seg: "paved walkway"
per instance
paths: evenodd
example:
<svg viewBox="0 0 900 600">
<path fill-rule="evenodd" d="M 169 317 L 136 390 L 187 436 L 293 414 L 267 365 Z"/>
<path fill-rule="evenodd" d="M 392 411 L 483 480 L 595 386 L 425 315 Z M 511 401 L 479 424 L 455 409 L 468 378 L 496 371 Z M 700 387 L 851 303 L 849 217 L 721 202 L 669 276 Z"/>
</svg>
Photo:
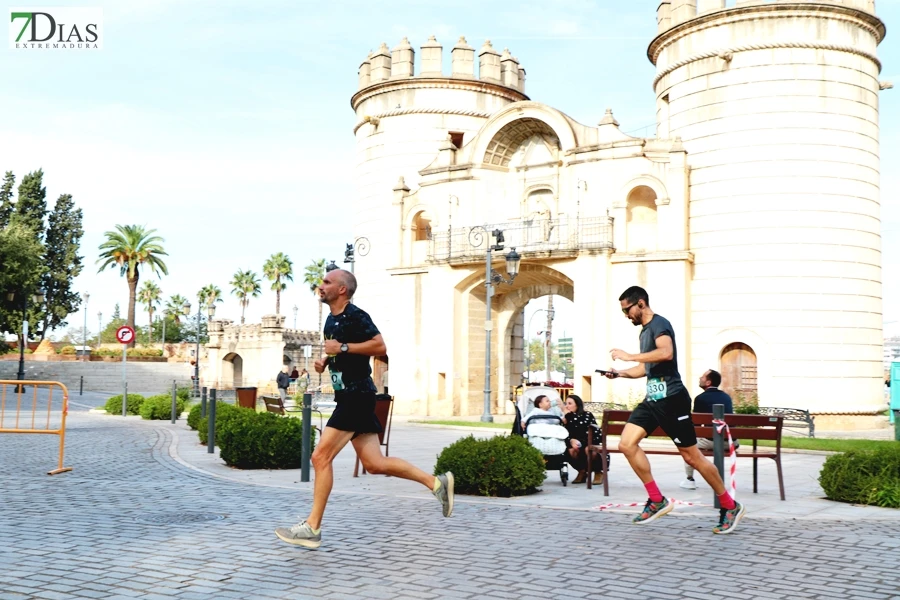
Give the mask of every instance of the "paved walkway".
<svg viewBox="0 0 900 600">
<path fill-rule="evenodd" d="M 729 537 L 710 534 L 716 514 L 713 508 L 682 506 L 659 522 L 641 528 L 630 524 L 630 514 L 591 510 L 602 502 L 643 501 L 641 490 L 619 456 L 612 466 L 613 497 L 605 499 L 600 488 L 562 487 L 551 472 L 541 494 L 514 500 L 459 498 L 452 519 L 442 519 L 437 501 L 416 484 L 370 475 L 352 479 L 352 454 L 345 452 L 336 462 L 336 490 L 326 516 L 323 546 L 315 552 L 282 544 L 272 533 L 275 526 L 292 523 L 309 509 L 310 483 L 299 483 L 300 471 L 243 472 L 227 468 L 200 446 L 183 421 L 173 424 L 87 413 L 73 396 L 65 463 L 75 471 L 50 478 L 44 473 L 55 464 L 54 436 L 0 435 L 0 598 L 334 598 L 697 598 L 767 598 L 838 598 L 850 600 L 900 598 L 895 565 L 900 543 L 900 511 L 846 506 L 822 500 L 814 480 L 823 455 L 793 454 L 785 457 L 788 503 L 770 499 L 776 489 L 772 473 L 761 468 L 761 495 L 744 492 L 750 461 L 739 461 L 740 489 L 750 513 L 738 531 Z M 398 424 L 392 435 L 391 455 L 405 456 L 429 470 L 441 447 L 467 432 Z M 682 468 L 676 459 L 652 457 L 663 491 L 676 496 Z M 682 499 L 710 502 L 708 487 Z"/>
</svg>

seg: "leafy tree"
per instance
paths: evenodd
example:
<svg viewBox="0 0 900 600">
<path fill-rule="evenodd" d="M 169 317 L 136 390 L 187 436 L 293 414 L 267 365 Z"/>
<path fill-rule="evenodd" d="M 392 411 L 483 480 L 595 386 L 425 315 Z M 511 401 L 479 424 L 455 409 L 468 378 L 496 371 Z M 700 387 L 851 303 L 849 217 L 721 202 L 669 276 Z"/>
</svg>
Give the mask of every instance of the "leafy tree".
<svg viewBox="0 0 900 600">
<path fill-rule="evenodd" d="M 170 297 L 166 304 L 166 309 L 172 317 L 175 324 L 181 326 L 181 317 L 183 314 L 183 306 L 187 299 L 179 294 L 175 294 Z"/>
<path fill-rule="evenodd" d="M 152 332 L 153 316 L 155 311 L 159 304 L 162 293 L 159 287 L 153 281 L 146 281 L 138 294 L 139 301 L 145 306 L 149 316 L 148 335 L 149 341 L 152 345 Z"/>
<path fill-rule="evenodd" d="M 168 274 L 167 267 L 160 256 L 168 256 L 162 245 L 164 239 L 155 235 L 156 229 L 148 230 L 142 225 L 116 225 L 116 231 L 105 231 L 106 241 L 99 246 L 101 253 L 97 263 L 102 263 L 98 273 L 109 267 L 118 266 L 121 276 L 126 277 L 129 289 L 129 298 L 127 324 L 134 328 L 135 318 L 136 292 L 142 266 L 146 266 L 159 277 L 163 274 Z M 131 346 L 134 347 L 136 341 L 132 341 Z"/>
<path fill-rule="evenodd" d="M 213 284 L 208 285 L 203 287 L 198 293 L 198 298 L 202 306 L 204 304 L 208 307 L 224 301 L 222 297 L 222 290 Z"/>
<path fill-rule="evenodd" d="M 119 343 L 115 336 L 116 330 L 126 324 L 126 321 L 119 313 L 117 304 L 117 309 L 108 323 L 103 329 L 100 335 L 100 339 L 101 343 Z"/>
<path fill-rule="evenodd" d="M 238 297 L 242 308 L 241 319 L 241 324 L 245 324 L 245 311 L 249 303 L 251 297 L 259 297 L 261 293 L 261 286 L 260 281 L 256 273 L 250 270 L 238 270 L 234 275 L 230 284 L 232 287 L 232 293 Z"/>
<path fill-rule="evenodd" d="M 290 259 L 284 254 L 280 252 L 270 256 L 263 265 L 263 273 L 266 278 L 273 282 L 271 288 L 276 294 L 276 314 L 280 314 L 280 293 L 287 288 L 285 281 L 293 281 L 293 265 Z"/>
<path fill-rule="evenodd" d="M 198 314 L 194 313 L 184 318 L 183 326 L 181 330 L 182 334 L 182 341 L 193 343 L 196 342 L 197 334 Z M 207 319 L 201 314 L 199 317 L 200 343 L 204 344 L 208 342 L 208 332 Z"/>
<path fill-rule="evenodd" d="M 81 296 L 72 290 L 73 281 L 82 271 L 82 256 L 79 256 L 80 242 L 84 232 L 82 225 L 82 210 L 74 205 L 71 194 L 63 194 L 58 199 L 49 217 L 45 241 L 45 251 L 43 262 L 46 270 L 41 282 L 41 289 L 45 296 L 41 329 L 41 340 L 48 331 L 67 325 L 66 317 L 77 310 L 81 304 Z"/>
<path fill-rule="evenodd" d="M 15 206 L 13 200 L 13 193 L 15 185 L 15 177 L 12 171 L 7 171 L 4 176 L 3 182 L 0 186 L 0 229 L 4 228 L 8 225 L 12 215 L 15 210 Z"/>
<path fill-rule="evenodd" d="M 44 242 L 44 220 L 47 214 L 46 197 L 46 189 L 43 185 L 43 171 L 40 170 L 27 174 L 19 185 L 15 210 L 10 218 L 11 222 L 15 221 L 32 230 L 39 241 Z"/>
<path fill-rule="evenodd" d="M 16 332 L 20 339 L 23 319 L 23 309 L 26 304 L 29 308 L 29 314 L 34 313 L 33 301 L 30 296 L 38 290 L 40 281 L 46 268 L 43 264 L 43 245 L 36 239 L 34 231 L 20 223 L 13 222 L 0 231 L 0 296 L 0 331 Z M 12 300 L 7 297 L 10 293 L 14 294 Z"/>
<path fill-rule="evenodd" d="M 184 322 L 180 321 L 176 323 L 173 315 L 170 312 L 168 315 L 164 314 L 162 319 L 157 319 L 153 324 L 153 335 L 155 339 L 163 340 L 163 333 L 165 333 L 165 338 L 164 342 L 169 343 L 175 343 L 185 341 L 193 341 L 195 338 L 186 335 L 186 327 Z M 163 319 L 167 321 L 164 329 L 163 325 Z"/>
</svg>

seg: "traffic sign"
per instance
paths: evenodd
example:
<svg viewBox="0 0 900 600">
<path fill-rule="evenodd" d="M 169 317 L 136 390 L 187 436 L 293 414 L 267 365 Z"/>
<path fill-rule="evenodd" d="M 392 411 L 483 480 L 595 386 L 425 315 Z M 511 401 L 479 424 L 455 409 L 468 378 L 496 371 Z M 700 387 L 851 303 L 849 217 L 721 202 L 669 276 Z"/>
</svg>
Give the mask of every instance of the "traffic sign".
<svg viewBox="0 0 900 600">
<path fill-rule="evenodd" d="M 571 358 L 573 355 L 573 338 L 560 338 L 558 344 L 558 354 L 560 358 Z"/>
<path fill-rule="evenodd" d="M 134 329 L 129 326 L 125 325 L 117 329 L 116 334 L 115 334 L 118 341 L 123 344 L 128 344 L 132 342 L 135 338 L 135 333 Z"/>
</svg>

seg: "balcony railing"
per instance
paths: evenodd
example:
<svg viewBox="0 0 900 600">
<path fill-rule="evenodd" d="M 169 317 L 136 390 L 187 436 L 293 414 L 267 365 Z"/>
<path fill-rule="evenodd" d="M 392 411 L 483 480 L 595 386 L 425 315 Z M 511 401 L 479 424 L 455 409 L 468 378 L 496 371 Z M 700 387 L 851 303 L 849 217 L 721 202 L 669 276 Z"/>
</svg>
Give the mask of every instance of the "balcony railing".
<svg viewBox="0 0 900 600">
<path fill-rule="evenodd" d="M 458 263 L 483 260 L 489 244 L 494 243 L 491 232 L 497 228 L 503 231 L 506 248 L 514 248 L 524 256 L 539 256 L 574 255 L 582 251 L 595 251 L 613 249 L 613 217 L 576 218 L 522 220 L 458 228 L 447 231 L 432 231 L 428 261 Z"/>
</svg>

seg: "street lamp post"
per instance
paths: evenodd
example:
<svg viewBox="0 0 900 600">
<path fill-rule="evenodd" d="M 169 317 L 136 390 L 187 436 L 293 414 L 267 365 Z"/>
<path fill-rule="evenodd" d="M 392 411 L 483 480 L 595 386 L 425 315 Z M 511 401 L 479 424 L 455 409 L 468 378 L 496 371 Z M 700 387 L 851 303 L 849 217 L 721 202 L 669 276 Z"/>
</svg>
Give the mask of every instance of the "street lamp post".
<svg viewBox="0 0 900 600">
<path fill-rule="evenodd" d="M 28 333 L 27 310 L 27 304 L 28 294 L 22 294 L 22 314 L 23 318 L 22 327 L 22 340 L 20 344 L 20 352 L 19 365 L 16 379 L 21 381 L 25 379 L 24 362 L 24 352 L 27 342 Z M 39 305 L 44 302 L 44 294 L 39 291 L 31 296 L 35 304 Z M 7 294 L 8 301 L 13 302 L 15 298 L 15 293 L 11 292 Z M 21 391 L 22 387 L 17 388 Z"/>
<path fill-rule="evenodd" d="M 297 305 L 294 305 L 292 311 L 293 311 L 294 321 L 294 328 L 296 331 L 297 327 L 297 318 L 299 309 Z"/>
<path fill-rule="evenodd" d="M 84 292 L 82 296 L 84 301 L 84 323 L 83 334 L 82 357 L 82 361 L 86 361 L 85 347 L 86 349 L 87 323 L 87 311 L 88 303 L 90 295 L 89 292 Z"/>
<path fill-rule="evenodd" d="M 199 395 L 199 372 L 200 350 L 200 327 L 202 316 L 202 308 L 203 302 L 198 299 L 197 327 L 196 338 L 195 365 L 194 374 L 195 390 Z M 191 306 L 187 299 L 182 306 L 183 314 L 186 316 L 190 314 Z M 208 312 L 211 319 L 216 309 L 214 305 L 208 305 Z"/>
<path fill-rule="evenodd" d="M 98 311 L 97 315 L 98 319 L 98 337 L 97 344 L 99 349 L 102 342 L 102 311 Z"/>
<path fill-rule="evenodd" d="M 164 309 L 162 312 L 162 348 L 163 356 L 165 356 L 166 330 L 166 320 L 169 313 L 169 309 Z"/>
<path fill-rule="evenodd" d="M 511 285 L 518 273 L 521 258 L 514 248 L 506 255 L 506 267 L 509 278 L 505 278 L 492 269 L 492 251 L 503 251 L 504 236 L 502 230 L 496 229 L 491 233 L 496 239 L 496 244 L 488 246 L 486 253 L 486 283 L 486 319 L 485 323 L 486 345 L 485 368 L 484 411 L 481 418 L 481 422 L 493 422 L 490 406 L 491 385 L 490 381 L 491 341 L 492 323 L 491 302 L 495 284 L 503 283 Z"/>
<path fill-rule="evenodd" d="M 345 256 L 343 263 L 345 264 L 349 263 L 350 267 L 350 272 L 354 274 L 355 259 L 355 255 L 354 248 L 353 244 L 346 244 L 345 252 L 344 256 Z"/>
</svg>

